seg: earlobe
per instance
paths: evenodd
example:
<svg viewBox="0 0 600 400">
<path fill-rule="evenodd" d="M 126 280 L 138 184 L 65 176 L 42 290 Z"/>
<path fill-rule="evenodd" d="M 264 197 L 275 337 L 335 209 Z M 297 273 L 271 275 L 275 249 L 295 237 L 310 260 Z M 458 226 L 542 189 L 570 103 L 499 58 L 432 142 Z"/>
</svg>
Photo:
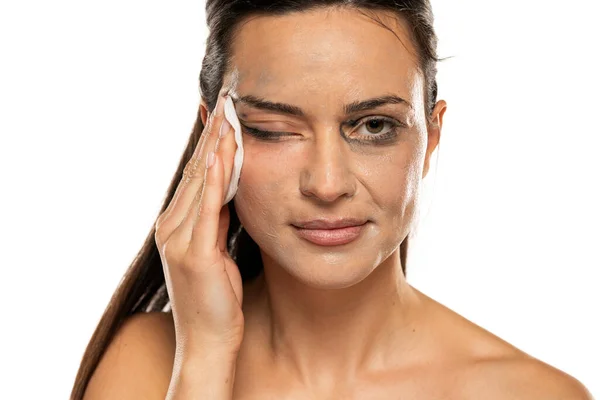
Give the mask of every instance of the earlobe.
<svg viewBox="0 0 600 400">
<path fill-rule="evenodd" d="M 428 153 L 425 158 L 423 170 L 422 177 L 423 180 L 427 175 L 429 170 L 429 162 L 430 156 Z"/>
</svg>

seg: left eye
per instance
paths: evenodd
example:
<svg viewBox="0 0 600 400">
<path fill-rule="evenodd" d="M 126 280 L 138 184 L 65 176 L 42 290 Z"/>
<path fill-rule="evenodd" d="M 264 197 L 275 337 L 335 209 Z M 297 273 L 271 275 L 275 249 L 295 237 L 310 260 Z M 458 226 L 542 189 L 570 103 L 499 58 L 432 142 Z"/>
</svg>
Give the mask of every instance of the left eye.
<svg viewBox="0 0 600 400">
<path fill-rule="evenodd" d="M 398 124 L 389 119 L 381 117 L 365 119 L 364 122 L 361 121 L 349 123 L 352 127 L 359 126 L 365 129 L 359 136 L 376 136 L 383 135 L 393 130 L 398 126 Z M 392 127 L 386 131 L 383 128 L 386 123 Z"/>
</svg>

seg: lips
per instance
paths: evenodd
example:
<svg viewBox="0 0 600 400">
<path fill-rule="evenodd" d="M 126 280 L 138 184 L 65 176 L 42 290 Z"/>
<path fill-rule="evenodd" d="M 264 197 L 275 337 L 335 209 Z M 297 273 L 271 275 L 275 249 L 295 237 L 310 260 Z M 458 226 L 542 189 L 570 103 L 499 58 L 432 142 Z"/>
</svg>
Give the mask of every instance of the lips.
<svg viewBox="0 0 600 400">
<path fill-rule="evenodd" d="M 346 244 L 358 239 L 365 228 L 368 221 L 359 219 L 347 219 L 327 220 L 326 219 L 307 221 L 293 225 L 296 233 L 302 238 L 317 245 L 326 246 L 333 246 Z"/>
<path fill-rule="evenodd" d="M 309 229 L 336 229 L 357 226 L 364 225 L 367 221 L 366 219 L 354 218 L 340 218 L 336 219 L 318 219 L 305 221 L 292 224 L 298 228 Z"/>
</svg>

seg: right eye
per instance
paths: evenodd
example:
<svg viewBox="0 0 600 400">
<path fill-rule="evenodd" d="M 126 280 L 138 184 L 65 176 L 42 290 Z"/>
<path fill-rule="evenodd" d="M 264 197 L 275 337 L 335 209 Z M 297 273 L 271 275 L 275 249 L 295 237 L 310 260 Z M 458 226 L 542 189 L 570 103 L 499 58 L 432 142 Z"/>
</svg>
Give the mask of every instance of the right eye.
<svg viewBox="0 0 600 400">
<path fill-rule="evenodd" d="M 270 141 L 275 141 L 280 139 L 281 137 L 286 136 L 293 135 L 293 134 L 282 132 L 277 132 L 261 130 L 254 128 L 252 128 L 240 123 L 244 131 L 250 135 L 255 137 L 261 140 Z"/>
</svg>

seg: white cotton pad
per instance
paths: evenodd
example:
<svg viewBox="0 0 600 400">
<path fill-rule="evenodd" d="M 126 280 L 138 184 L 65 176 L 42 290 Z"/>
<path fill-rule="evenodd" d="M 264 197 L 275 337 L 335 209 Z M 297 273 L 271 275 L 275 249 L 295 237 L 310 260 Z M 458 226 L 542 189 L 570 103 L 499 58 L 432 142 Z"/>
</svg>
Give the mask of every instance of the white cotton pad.
<svg viewBox="0 0 600 400">
<path fill-rule="evenodd" d="M 231 178 L 225 199 L 223 204 L 227 204 L 235 195 L 237 191 L 244 156 L 243 147 L 241 127 L 235 110 L 234 103 L 229 95 L 224 105 L 224 115 L 227 120 L 234 129 L 235 140 L 237 147 L 234 157 L 234 160 Z"/>
</svg>

